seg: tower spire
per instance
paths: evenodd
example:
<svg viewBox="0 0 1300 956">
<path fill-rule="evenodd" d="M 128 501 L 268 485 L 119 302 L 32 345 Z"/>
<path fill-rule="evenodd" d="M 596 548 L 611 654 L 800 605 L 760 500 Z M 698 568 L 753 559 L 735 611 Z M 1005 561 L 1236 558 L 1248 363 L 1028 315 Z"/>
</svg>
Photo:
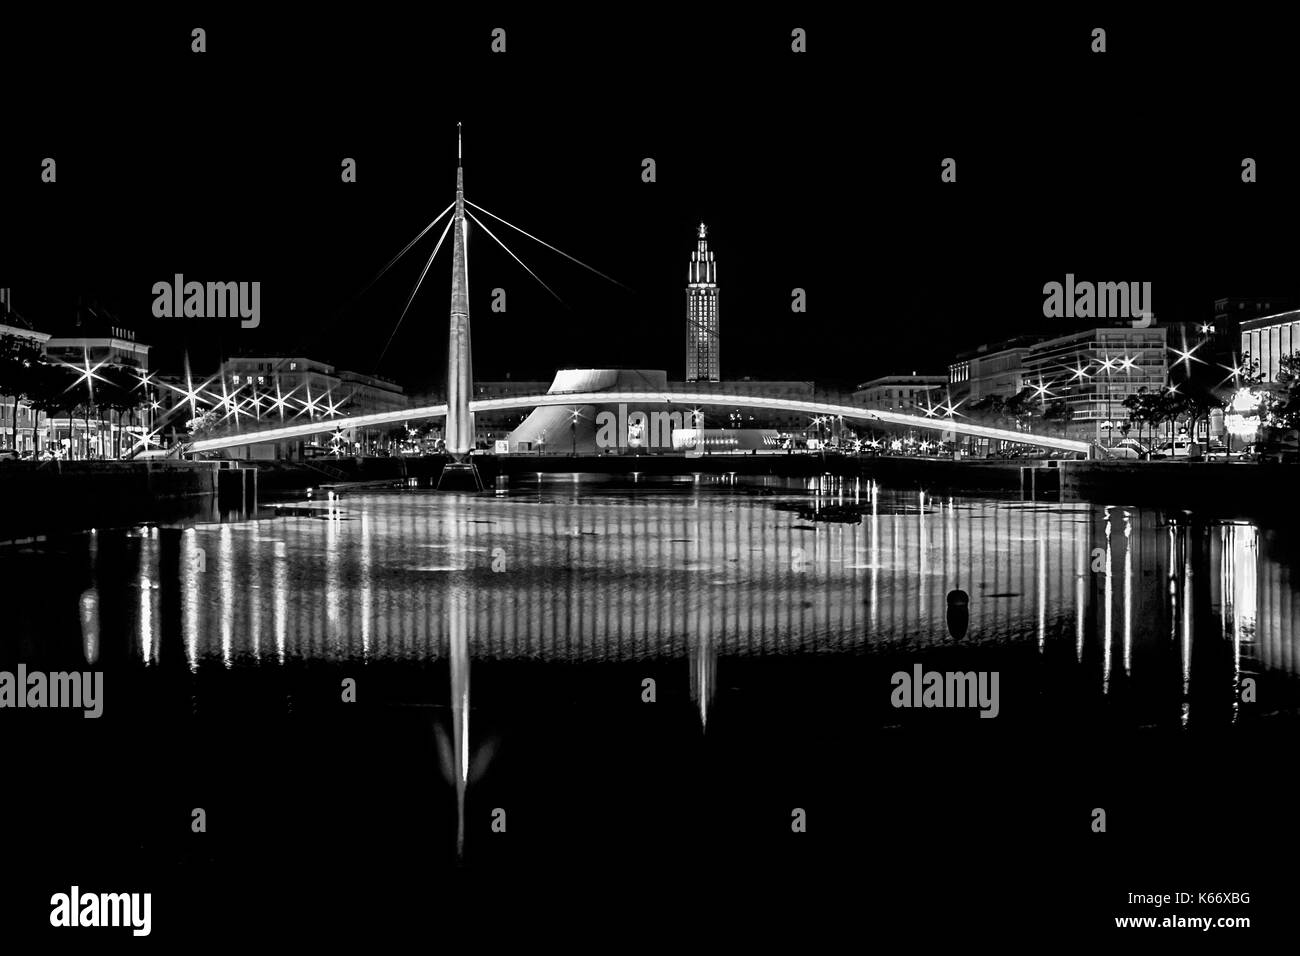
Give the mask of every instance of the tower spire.
<svg viewBox="0 0 1300 956">
<path fill-rule="evenodd" d="M 463 221 L 464 217 L 463 188 L 462 149 L 462 138 L 461 123 L 458 122 L 458 160 L 457 177 L 456 210 L 455 214 L 456 218 Z"/>
</svg>

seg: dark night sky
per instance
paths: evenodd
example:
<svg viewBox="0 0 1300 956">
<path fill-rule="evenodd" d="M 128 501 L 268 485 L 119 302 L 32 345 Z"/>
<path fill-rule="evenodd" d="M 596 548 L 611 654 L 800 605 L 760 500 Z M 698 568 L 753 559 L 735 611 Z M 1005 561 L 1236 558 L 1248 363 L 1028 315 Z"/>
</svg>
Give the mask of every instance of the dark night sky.
<svg viewBox="0 0 1300 956">
<path fill-rule="evenodd" d="M 453 198 L 456 121 L 465 122 L 467 196 L 632 287 L 625 292 L 489 220 L 488 224 L 565 299 L 562 307 L 472 225 L 470 267 L 476 377 L 549 378 L 557 366 L 656 367 L 683 374 L 684 275 L 697 221 L 707 221 L 720 272 L 724 379 L 748 375 L 848 383 L 911 369 L 941 371 L 955 352 L 1007 334 L 1068 328 L 1042 317 L 1042 283 L 1065 278 L 1153 282 L 1155 312 L 1163 319 L 1209 319 L 1216 295 L 1298 297 L 1289 219 L 1300 162 L 1274 99 L 1288 96 L 1264 27 L 1251 36 L 1108 16 L 1110 53 L 1088 53 L 1091 17 L 850 22 L 806 10 L 711 21 L 688 6 L 605 15 L 582 26 L 504 15 L 457 23 L 411 20 L 274 23 L 201 17 L 128 28 L 108 23 L 8 25 L 5 86 L 16 94 L 4 129 L 1 285 L 13 286 L 17 308 L 49 331 L 67 327 L 79 298 L 106 306 L 157 348 L 154 365 L 173 370 L 186 347 L 200 371 L 222 354 L 295 350 L 427 388 L 444 377 L 451 244 L 446 245 L 382 363 L 379 356 L 441 225 L 363 297 L 357 296 L 383 264 Z M 252 332 L 231 321 L 153 320 L 151 285 L 179 272 L 194 280 L 261 280 L 263 324 Z M 809 29 L 810 53 L 789 54 L 789 28 Z M 208 27 L 209 53 L 189 53 L 189 28 Z M 1240 183 L 1240 158 L 1259 159 L 1260 183 Z M 42 156 L 58 159 L 58 184 L 39 183 Z M 341 157 L 358 159 L 359 183 L 339 182 Z M 958 158 L 958 183 L 938 182 L 942 157 Z M 790 314 L 791 288 L 808 289 L 809 313 Z M 490 54 L 489 31 L 507 28 L 508 54 Z M 489 312 L 491 288 L 507 289 L 507 314 Z M 658 183 L 640 182 L 640 160 L 656 159 Z"/>
</svg>

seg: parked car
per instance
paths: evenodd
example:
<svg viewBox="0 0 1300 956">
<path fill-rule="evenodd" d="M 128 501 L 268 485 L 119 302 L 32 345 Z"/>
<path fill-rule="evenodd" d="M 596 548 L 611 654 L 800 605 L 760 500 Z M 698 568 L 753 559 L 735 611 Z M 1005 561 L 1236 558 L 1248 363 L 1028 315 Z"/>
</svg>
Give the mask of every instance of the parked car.
<svg viewBox="0 0 1300 956">
<path fill-rule="evenodd" d="M 1173 440 L 1160 445 L 1151 457 L 1160 458 L 1202 458 L 1202 445 L 1191 441 L 1187 436 L 1179 436 Z"/>
<path fill-rule="evenodd" d="M 20 460 L 22 456 L 15 450 L 10 448 L 0 448 L 0 461 L 15 461 Z"/>
<path fill-rule="evenodd" d="M 1113 447 L 1129 449 L 1135 452 L 1139 458 L 1149 457 L 1150 449 L 1139 440 L 1132 438 L 1124 438 Z"/>
<path fill-rule="evenodd" d="M 1212 439 L 1205 451 L 1205 458 L 1220 461 L 1239 461 L 1253 458 L 1253 454 L 1247 449 L 1232 451 L 1229 445 L 1220 439 Z"/>
</svg>

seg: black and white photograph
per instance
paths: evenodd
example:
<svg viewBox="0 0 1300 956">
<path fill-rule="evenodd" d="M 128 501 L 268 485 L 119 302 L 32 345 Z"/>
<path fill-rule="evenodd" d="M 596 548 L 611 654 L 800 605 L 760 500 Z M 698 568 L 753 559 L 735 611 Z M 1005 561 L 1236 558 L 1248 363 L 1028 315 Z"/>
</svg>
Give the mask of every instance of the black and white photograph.
<svg viewBox="0 0 1300 956">
<path fill-rule="evenodd" d="M 370 952 L 498 947 L 831 952 L 861 947 L 1265 946 L 1290 939 L 1299 845 L 1291 816 L 1300 729 L 1300 260 L 1291 217 L 1300 196 L 1289 26 L 1279 14 L 1140 14 L 1111 6 L 1034 13 L 817 7 L 380 7 L 246 11 L 184 6 L 0 13 L 0 950 L 189 952 L 236 945 Z"/>
</svg>

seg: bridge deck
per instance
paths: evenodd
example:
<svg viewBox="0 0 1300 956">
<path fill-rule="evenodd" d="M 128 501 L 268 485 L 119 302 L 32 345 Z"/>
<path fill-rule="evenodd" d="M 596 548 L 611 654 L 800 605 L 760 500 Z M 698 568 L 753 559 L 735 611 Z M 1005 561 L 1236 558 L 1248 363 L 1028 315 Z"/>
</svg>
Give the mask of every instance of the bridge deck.
<svg viewBox="0 0 1300 956">
<path fill-rule="evenodd" d="M 1088 454 L 1091 447 L 1089 442 L 979 425 L 954 419 L 914 415 L 867 408 L 863 406 L 711 392 L 671 391 L 618 391 L 555 393 L 471 401 L 470 412 L 501 411 L 559 405 L 662 404 L 688 408 L 723 405 L 762 409 L 885 423 L 1044 447 L 1055 450 Z M 440 404 L 387 412 L 316 421 L 256 430 L 241 434 L 196 440 L 188 449 L 194 453 L 209 452 L 263 442 L 289 440 L 330 432 L 340 428 L 362 428 L 447 416 L 447 404 Z"/>
</svg>

